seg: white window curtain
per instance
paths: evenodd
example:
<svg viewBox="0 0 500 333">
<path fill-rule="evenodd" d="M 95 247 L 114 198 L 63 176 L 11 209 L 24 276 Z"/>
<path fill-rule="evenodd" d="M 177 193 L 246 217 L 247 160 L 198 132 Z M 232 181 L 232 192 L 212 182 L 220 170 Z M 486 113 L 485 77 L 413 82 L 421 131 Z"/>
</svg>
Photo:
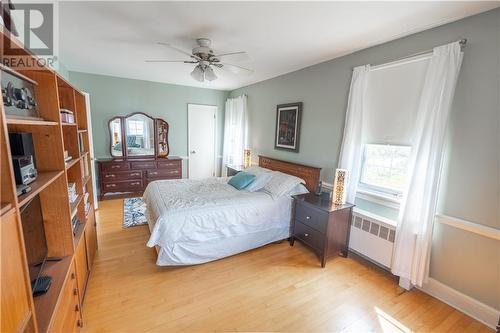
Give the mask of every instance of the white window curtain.
<svg viewBox="0 0 500 333">
<path fill-rule="evenodd" d="M 446 130 L 455 88 L 462 61 L 462 54 L 459 42 L 434 48 L 427 71 L 416 117 L 414 142 L 410 159 L 409 174 L 409 184 L 401 205 L 396 235 L 392 268 L 394 274 L 410 280 L 412 284 L 420 286 L 427 281 L 434 219 L 438 195 L 438 189 Z"/>
<path fill-rule="evenodd" d="M 226 164 L 241 166 L 244 164 L 244 149 L 248 149 L 248 126 L 247 103 L 247 95 L 243 95 L 238 97 L 227 99 L 225 106 L 225 120 L 224 133 L 223 156 L 223 166 L 228 165 Z M 223 167 L 223 175 L 227 175 L 227 169 Z"/>
<path fill-rule="evenodd" d="M 364 140 L 363 121 L 366 105 L 366 93 L 367 85 L 370 69 L 369 65 L 355 67 L 353 71 L 348 102 L 343 138 L 339 161 L 339 168 L 348 170 L 348 176 L 346 196 L 347 201 L 354 203 L 361 170 L 362 152 Z"/>
</svg>

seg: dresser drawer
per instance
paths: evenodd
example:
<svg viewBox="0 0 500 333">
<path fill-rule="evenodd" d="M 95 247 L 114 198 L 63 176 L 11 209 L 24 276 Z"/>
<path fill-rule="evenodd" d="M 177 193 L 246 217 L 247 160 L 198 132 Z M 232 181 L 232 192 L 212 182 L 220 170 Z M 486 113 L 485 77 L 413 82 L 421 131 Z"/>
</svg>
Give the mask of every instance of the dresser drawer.
<svg viewBox="0 0 500 333">
<path fill-rule="evenodd" d="M 323 234 L 326 233 L 326 230 L 328 222 L 328 213 L 324 212 L 312 208 L 299 203 L 297 203 L 296 206 L 295 216 L 297 220 L 298 220 L 304 224 L 309 226 Z"/>
<path fill-rule="evenodd" d="M 157 161 L 157 167 L 160 169 L 175 169 L 180 168 L 180 162 L 179 160 L 173 161 L 165 160 L 167 161 Z"/>
<path fill-rule="evenodd" d="M 147 173 L 147 177 L 150 178 L 163 178 L 176 177 L 180 175 L 180 170 L 176 169 L 157 169 L 153 170 L 148 170 Z"/>
<path fill-rule="evenodd" d="M 108 162 L 102 164 L 102 170 L 105 171 L 116 171 L 129 170 L 130 168 L 130 166 L 128 162 Z"/>
<path fill-rule="evenodd" d="M 117 181 L 103 184 L 104 190 L 107 192 L 120 192 L 141 191 L 143 188 L 142 180 L 140 179 L 136 179 L 138 180 Z"/>
<path fill-rule="evenodd" d="M 324 241 L 326 236 L 322 234 L 316 230 L 304 224 L 299 221 L 295 220 L 294 231 L 294 237 L 298 238 L 310 246 L 318 250 L 322 250 L 324 247 Z"/>
<path fill-rule="evenodd" d="M 153 161 L 139 161 L 135 162 L 130 162 L 132 170 L 133 169 L 149 169 L 156 168 L 155 162 Z"/>
<path fill-rule="evenodd" d="M 113 182 L 119 180 L 125 180 L 142 179 L 142 171 L 135 171 L 131 170 L 131 171 L 108 172 L 103 172 L 102 177 L 103 182 Z"/>
<path fill-rule="evenodd" d="M 48 331 L 56 333 L 61 332 L 78 332 L 82 325 L 82 321 L 80 311 L 79 295 L 74 264 L 72 264 L 69 276 L 65 282 L 62 290 L 59 302 L 55 311 L 51 326 L 50 326 Z"/>
</svg>

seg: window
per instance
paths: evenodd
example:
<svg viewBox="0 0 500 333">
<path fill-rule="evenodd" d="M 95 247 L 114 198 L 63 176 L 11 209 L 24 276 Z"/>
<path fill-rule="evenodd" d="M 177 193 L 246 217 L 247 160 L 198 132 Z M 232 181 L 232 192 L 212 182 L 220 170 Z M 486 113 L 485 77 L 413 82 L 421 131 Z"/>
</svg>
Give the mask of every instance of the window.
<svg viewBox="0 0 500 333">
<path fill-rule="evenodd" d="M 362 190 L 369 192 L 395 196 L 400 197 L 407 182 L 407 178 L 406 174 L 411 148 L 410 146 L 370 144 L 366 144 L 364 148 L 364 155 L 359 187 Z"/>
<path fill-rule="evenodd" d="M 127 134 L 131 135 L 135 135 L 142 136 L 144 133 L 144 123 L 143 121 L 133 120 L 127 120 L 128 128 L 128 132 Z"/>
</svg>

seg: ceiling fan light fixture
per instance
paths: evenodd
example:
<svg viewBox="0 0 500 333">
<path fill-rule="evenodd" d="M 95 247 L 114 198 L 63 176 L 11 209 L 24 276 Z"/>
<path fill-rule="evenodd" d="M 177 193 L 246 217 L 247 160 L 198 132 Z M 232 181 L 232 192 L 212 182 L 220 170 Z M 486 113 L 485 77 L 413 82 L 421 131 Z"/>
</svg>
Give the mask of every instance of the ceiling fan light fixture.
<svg viewBox="0 0 500 333">
<path fill-rule="evenodd" d="M 204 72 L 200 65 L 197 65 L 191 73 L 191 76 L 196 80 L 200 82 L 204 82 Z"/>
<path fill-rule="evenodd" d="M 213 68 L 209 66 L 208 65 L 205 69 L 205 79 L 209 80 L 207 81 L 212 81 L 217 79 L 217 77 L 215 73 L 214 72 Z"/>
</svg>

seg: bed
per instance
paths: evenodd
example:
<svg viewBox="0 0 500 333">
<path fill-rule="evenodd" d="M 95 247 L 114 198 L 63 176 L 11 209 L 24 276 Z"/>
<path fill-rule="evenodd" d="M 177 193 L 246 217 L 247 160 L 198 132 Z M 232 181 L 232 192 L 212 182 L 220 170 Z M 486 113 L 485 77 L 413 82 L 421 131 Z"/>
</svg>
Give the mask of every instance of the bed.
<svg viewBox="0 0 500 333">
<path fill-rule="evenodd" d="M 250 192 L 243 190 L 238 190 L 227 184 L 228 178 L 212 178 L 201 180 L 192 180 L 186 179 L 157 181 L 149 184 L 143 197 L 147 207 L 146 213 L 151 234 L 146 246 L 157 248 L 157 266 L 168 266 L 200 264 L 219 259 L 256 248 L 267 244 L 289 238 L 292 206 L 292 193 L 275 198 L 265 191 Z M 319 180 L 319 168 L 316 168 L 259 156 L 259 166 L 274 171 L 279 171 L 303 179 L 306 189 L 313 192 Z"/>
</svg>

